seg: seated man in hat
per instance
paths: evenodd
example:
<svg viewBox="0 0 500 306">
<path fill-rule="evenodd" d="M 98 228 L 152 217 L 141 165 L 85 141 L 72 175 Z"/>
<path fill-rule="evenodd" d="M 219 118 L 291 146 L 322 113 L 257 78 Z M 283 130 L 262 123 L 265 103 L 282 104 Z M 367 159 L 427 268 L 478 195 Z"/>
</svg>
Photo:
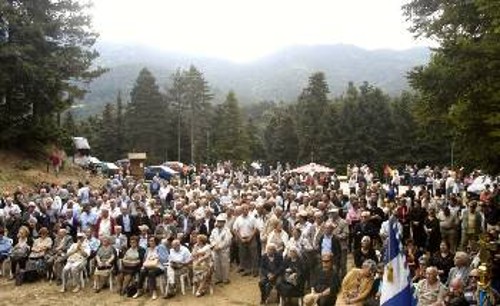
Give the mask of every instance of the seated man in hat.
<svg viewBox="0 0 500 306">
<path fill-rule="evenodd" d="M 77 234 L 77 242 L 72 245 L 69 249 L 67 253 L 67 262 L 62 271 L 63 275 L 63 279 L 67 275 L 72 278 L 75 285 L 73 292 L 79 292 L 81 288 L 80 285 L 80 274 L 85 267 L 88 258 L 90 254 L 90 247 L 86 239 L 85 234 L 81 232 Z M 65 292 L 67 284 L 63 283 L 63 287 L 61 288 L 61 292 Z M 68 277 L 65 278 L 68 279 Z"/>
</svg>

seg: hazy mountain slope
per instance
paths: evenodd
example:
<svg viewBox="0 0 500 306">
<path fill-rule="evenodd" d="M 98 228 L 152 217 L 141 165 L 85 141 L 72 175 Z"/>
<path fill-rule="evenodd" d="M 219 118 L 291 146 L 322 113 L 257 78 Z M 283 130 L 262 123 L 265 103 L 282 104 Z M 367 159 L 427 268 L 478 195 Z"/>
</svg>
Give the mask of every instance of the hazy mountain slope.
<svg viewBox="0 0 500 306">
<path fill-rule="evenodd" d="M 145 47 L 102 43 L 97 47 L 101 54 L 99 64 L 107 67 L 111 70 L 93 82 L 87 87 L 90 91 L 80 106 L 82 113 L 91 113 L 99 110 L 107 102 L 114 102 L 117 92 L 121 90 L 126 100 L 140 69 L 147 67 L 154 73 L 159 85 L 163 88 L 168 84 L 170 75 L 179 67 L 187 68 L 192 63 L 203 72 L 216 95 L 216 100 L 222 100 L 229 89 L 234 90 L 242 103 L 249 103 L 265 100 L 275 100 L 294 101 L 312 73 L 318 71 L 324 71 L 333 95 L 341 94 L 350 80 L 359 83 L 366 81 L 380 87 L 390 94 L 397 94 L 408 87 L 405 77 L 406 72 L 413 67 L 428 62 L 430 51 L 425 48 L 416 48 L 403 51 L 383 50 L 368 51 L 351 45 L 294 46 L 280 51 L 274 54 L 252 62 L 241 64 L 212 58 L 158 51 Z"/>
</svg>

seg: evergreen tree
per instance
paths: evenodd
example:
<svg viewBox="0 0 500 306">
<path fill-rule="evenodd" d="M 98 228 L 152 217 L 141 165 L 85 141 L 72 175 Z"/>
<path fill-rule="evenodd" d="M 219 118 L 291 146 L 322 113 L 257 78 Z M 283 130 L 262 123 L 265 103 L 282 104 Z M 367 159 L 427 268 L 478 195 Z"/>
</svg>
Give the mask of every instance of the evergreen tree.
<svg viewBox="0 0 500 306">
<path fill-rule="evenodd" d="M 412 25 L 412 31 L 418 36 L 430 38 L 439 43 L 439 47 L 435 48 L 430 63 L 424 67 L 417 67 L 409 75 L 410 84 L 423 96 L 420 102 L 422 108 L 429 110 L 430 119 L 419 117 L 418 120 L 432 120 L 449 131 L 447 141 L 448 145 L 442 147 L 442 151 L 447 151 L 453 144 L 458 149 L 460 161 L 472 167 L 479 166 L 494 172 L 500 171 L 500 156 L 497 152 L 500 148 L 500 76 L 498 72 L 500 68 L 498 57 L 500 53 L 500 6 L 497 1 L 482 0 L 472 1 L 447 1 L 413 0 L 404 6 L 405 13 Z"/>
<path fill-rule="evenodd" d="M 148 162 L 155 163 L 161 162 L 165 159 L 166 147 L 166 139 L 165 135 L 166 127 L 166 120 L 165 115 L 166 106 L 160 93 L 154 77 L 145 67 L 141 71 L 131 92 L 131 101 L 128 105 L 126 114 L 127 132 L 131 150 L 138 152 L 146 152 L 148 155 Z"/>
<path fill-rule="evenodd" d="M 267 155 L 267 160 L 273 164 L 277 162 L 296 164 L 297 162 L 299 152 L 298 143 L 298 137 L 296 131 L 296 127 L 292 115 L 291 107 L 287 107 L 282 104 L 280 106 L 275 108 L 264 131 L 264 135 L 263 137 Z"/>
<path fill-rule="evenodd" d="M 60 114 L 70 106 L 74 98 L 81 98 L 85 92 L 79 87 L 84 82 L 89 81 L 102 73 L 103 69 L 94 69 L 93 61 L 98 55 L 92 48 L 98 35 L 91 31 L 90 19 L 87 13 L 88 6 L 80 1 L 72 0 L 51 1 L 47 0 L 17 0 L 15 1 L 0 1 L 0 127 L 1 133 L 0 146 L 14 145 L 18 147 L 29 145 L 42 146 L 49 141 L 57 141 L 58 135 Z"/>
<path fill-rule="evenodd" d="M 300 150 L 299 157 L 300 161 L 309 161 L 315 157 L 313 156 L 318 154 L 321 146 L 320 137 L 324 127 L 320 126 L 318 123 L 323 122 L 323 117 L 328 106 L 328 98 L 329 90 L 325 79 L 325 75 L 321 72 L 317 72 L 310 77 L 308 85 L 302 92 L 298 99 L 297 110 L 297 130 L 299 137 L 299 146 Z"/>
<path fill-rule="evenodd" d="M 250 154 L 250 160 L 254 161 L 259 160 L 265 160 L 266 158 L 265 150 L 263 144 L 259 131 L 256 125 L 254 124 L 253 119 L 249 118 L 247 122 L 245 129 L 248 137 L 249 150 Z"/>
<path fill-rule="evenodd" d="M 126 152 L 126 140 L 125 129 L 124 108 L 122 100 L 121 91 L 119 91 L 117 95 L 116 104 L 116 158 L 119 159 L 123 157 Z"/>
<path fill-rule="evenodd" d="M 206 147 L 206 135 L 205 131 L 209 128 L 210 121 L 211 107 L 210 101 L 213 97 L 213 94 L 211 94 L 209 86 L 203 75 L 195 66 L 191 65 L 189 70 L 183 72 L 183 77 L 185 78 L 186 88 L 186 92 L 184 96 L 186 101 L 185 110 L 189 113 L 184 116 L 189 118 L 189 126 L 190 158 L 191 164 L 201 160 L 202 152 Z"/>
<path fill-rule="evenodd" d="M 214 124 L 213 150 L 217 159 L 220 160 L 230 160 L 239 163 L 249 160 L 250 156 L 250 153 L 248 145 L 248 136 L 244 126 L 240 108 L 234 92 L 230 91 L 227 96 L 225 102 L 219 106 L 215 117 Z"/>
<path fill-rule="evenodd" d="M 117 151 L 117 134 L 116 117 L 114 105 L 107 103 L 104 110 L 102 114 L 101 125 L 98 136 L 98 145 L 99 151 L 97 155 L 101 159 L 107 161 L 113 161 L 118 159 L 119 155 Z"/>
</svg>

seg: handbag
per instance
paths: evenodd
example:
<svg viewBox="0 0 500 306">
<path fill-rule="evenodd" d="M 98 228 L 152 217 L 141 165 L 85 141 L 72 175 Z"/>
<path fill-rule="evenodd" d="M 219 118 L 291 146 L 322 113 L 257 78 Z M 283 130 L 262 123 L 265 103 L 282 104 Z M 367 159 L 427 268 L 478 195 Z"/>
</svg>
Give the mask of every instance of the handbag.
<svg viewBox="0 0 500 306">
<path fill-rule="evenodd" d="M 159 259 L 157 258 L 153 258 L 155 259 L 148 259 L 145 261 L 144 262 L 143 266 L 146 268 L 153 268 L 158 267 L 159 263 Z"/>
<path fill-rule="evenodd" d="M 17 260 L 22 259 L 27 257 L 29 252 L 29 248 L 27 247 L 15 247 L 12 251 L 12 252 L 10 256 L 12 259 Z"/>
</svg>

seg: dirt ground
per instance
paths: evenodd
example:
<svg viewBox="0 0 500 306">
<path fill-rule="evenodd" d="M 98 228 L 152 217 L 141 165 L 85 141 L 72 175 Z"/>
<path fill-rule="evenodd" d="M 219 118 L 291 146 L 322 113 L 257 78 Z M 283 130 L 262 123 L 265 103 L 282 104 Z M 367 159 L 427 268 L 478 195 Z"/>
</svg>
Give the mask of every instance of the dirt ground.
<svg viewBox="0 0 500 306">
<path fill-rule="evenodd" d="M 91 285 L 87 283 L 86 288 L 80 292 L 75 294 L 70 291 L 65 293 L 59 293 L 60 286 L 45 281 L 41 281 L 16 287 L 13 281 L 7 281 L 6 278 L 0 278 L 0 305 L 48 306 L 65 305 L 97 305 L 101 306 L 118 304 L 126 306 L 155 305 L 219 305 L 223 306 L 228 305 L 258 305 L 259 299 L 258 278 L 254 277 L 242 277 L 236 273 L 232 273 L 231 278 L 232 282 L 227 285 L 216 285 L 213 295 L 208 295 L 198 298 L 194 297 L 189 290 L 184 297 L 180 294 L 173 298 L 167 300 L 163 299 L 152 301 L 150 297 L 145 296 L 135 299 L 120 296 L 116 293 L 111 293 L 109 289 L 105 289 L 99 293 L 94 293 L 91 288 Z"/>
</svg>

